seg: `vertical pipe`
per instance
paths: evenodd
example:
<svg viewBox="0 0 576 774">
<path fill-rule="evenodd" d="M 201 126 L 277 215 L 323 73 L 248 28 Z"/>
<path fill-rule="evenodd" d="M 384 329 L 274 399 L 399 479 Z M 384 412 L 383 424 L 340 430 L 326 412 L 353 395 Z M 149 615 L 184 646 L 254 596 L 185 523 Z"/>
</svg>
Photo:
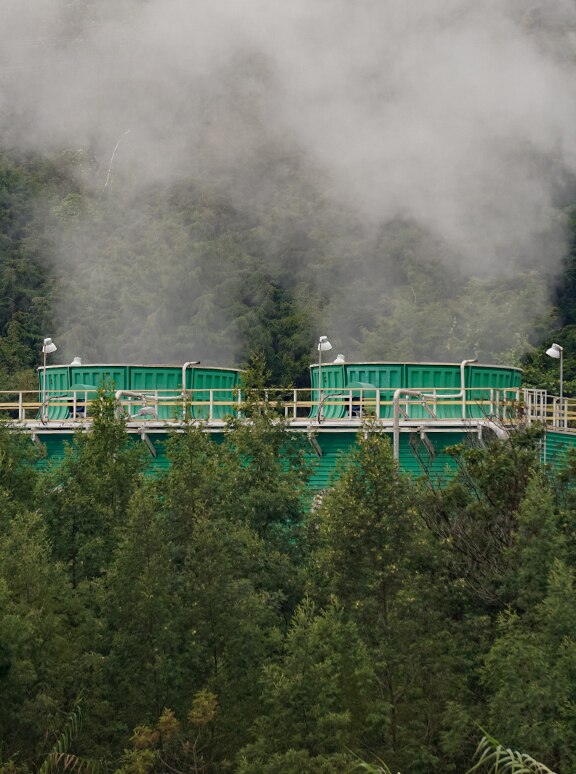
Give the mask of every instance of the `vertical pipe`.
<svg viewBox="0 0 576 774">
<path fill-rule="evenodd" d="M 399 405 L 401 390 L 396 390 L 393 399 L 393 457 L 396 462 L 399 462 L 399 454 L 400 444 L 399 440 L 400 430 L 400 405 Z"/>
<path fill-rule="evenodd" d="M 564 348 L 560 347 L 560 398 L 562 402 L 563 394 L 563 349 Z"/>
<path fill-rule="evenodd" d="M 186 419 L 186 406 L 187 402 L 186 381 L 186 370 L 191 366 L 200 364 L 200 361 L 188 361 L 183 364 L 182 369 L 182 399 L 183 421 L 187 420 Z"/>
<path fill-rule="evenodd" d="M 317 414 L 319 423 L 321 421 L 322 401 L 323 397 L 322 382 L 322 351 L 321 344 L 320 342 L 318 348 L 319 356 L 318 379 L 318 410 Z"/>
<path fill-rule="evenodd" d="M 477 358 L 464 360 L 460 363 L 461 384 L 462 408 L 462 418 L 465 419 L 466 417 L 466 399 L 465 376 L 465 371 L 466 365 L 471 364 L 477 362 Z"/>
<path fill-rule="evenodd" d="M 47 399 L 46 392 L 46 372 L 47 358 L 46 345 L 43 348 L 43 391 L 42 396 L 41 419 L 44 422 L 46 418 L 46 403 Z"/>
</svg>

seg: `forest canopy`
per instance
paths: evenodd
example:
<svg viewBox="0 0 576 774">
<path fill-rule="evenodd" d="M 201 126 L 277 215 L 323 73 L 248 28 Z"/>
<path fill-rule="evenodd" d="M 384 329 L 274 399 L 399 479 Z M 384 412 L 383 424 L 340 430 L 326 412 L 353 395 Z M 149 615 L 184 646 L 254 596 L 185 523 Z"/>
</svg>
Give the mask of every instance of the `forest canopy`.
<svg viewBox="0 0 576 774">
<path fill-rule="evenodd" d="M 132 443 L 112 399 L 102 395 L 91 432 L 77 435 L 62 461 L 38 467 L 38 449 L 18 433 L 0 427 L 0 683 L 3 699 L 0 711 L 0 770 L 20 774 L 57 765 L 60 752 L 76 767 L 125 772 L 324 772 L 336 774 L 356 770 L 360 761 L 402 772 L 467 771 L 483 730 L 562 773 L 576 766 L 572 706 L 574 701 L 576 504 L 572 484 L 574 461 L 558 476 L 539 464 L 538 432 L 520 433 L 486 448 L 465 444 L 452 450 L 458 467 L 450 482 L 409 478 L 397 470 L 385 434 L 362 433 L 331 489 L 311 504 L 304 485 L 310 472 L 297 436 L 263 414 L 253 414 L 251 426 L 232 426 L 221 444 L 193 427 L 168 440 L 169 467 L 162 475 L 147 476 L 143 445 Z"/>
</svg>

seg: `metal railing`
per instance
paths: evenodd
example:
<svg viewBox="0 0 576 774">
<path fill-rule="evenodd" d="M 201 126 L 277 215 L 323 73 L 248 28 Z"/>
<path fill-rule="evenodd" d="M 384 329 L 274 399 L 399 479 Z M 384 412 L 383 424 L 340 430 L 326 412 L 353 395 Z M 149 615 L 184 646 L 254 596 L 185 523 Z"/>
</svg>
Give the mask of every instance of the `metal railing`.
<svg viewBox="0 0 576 774">
<path fill-rule="evenodd" d="M 237 388 L 217 388 L 198 390 L 119 390 L 114 394 L 117 416 L 125 415 L 128 422 L 181 422 L 185 419 L 213 422 L 223 421 L 229 416 L 240 417 L 256 410 L 264 410 L 293 422 L 303 421 L 312 424 L 332 424 L 361 423 L 368 420 L 383 424 L 393 424 L 395 412 L 399 423 L 412 422 L 425 418 L 427 423 L 468 421 L 483 418 L 506 423 L 522 417 L 527 423 L 536 421 L 568 429 L 576 426 L 576 400 L 554 398 L 543 391 L 484 387 L 466 389 L 464 396 L 455 396 L 452 388 L 432 388 L 422 387 L 405 391 L 386 388 L 324 388 L 320 400 L 318 390 L 307 388 L 286 390 L 270 388 L 263 391 L 243 391 Z M 45 396 L 37 391 L 0 391 L 0 417 L 22 424 L 75 424 L 89 421 L 97 395 L 97 389 L 47 391 Z"/>
<path fill-rule="evenodd" d="M 540 422 L 552 428 L 576 432 L 576 399 L 551 395 L 545 391 L 524 389 L 526 415 L 528 423 Z"/>
</svg>

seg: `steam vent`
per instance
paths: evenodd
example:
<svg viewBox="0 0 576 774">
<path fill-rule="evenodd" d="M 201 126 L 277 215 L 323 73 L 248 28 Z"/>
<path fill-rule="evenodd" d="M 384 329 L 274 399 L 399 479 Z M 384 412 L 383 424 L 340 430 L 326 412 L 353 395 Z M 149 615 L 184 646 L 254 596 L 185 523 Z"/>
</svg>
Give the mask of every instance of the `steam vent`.
<svg viewBox="0 0 576 774">
<path fill-rule="evenodd" d="M 316 491 L 328 486 L 338 458 L 354 444 L 360 432 L 380 431 L 389 435 L 394 454 L 402 469 L 416 475 L 428 472 L 435 476 L 448 475 L 454 463 L 446 448 L 465 442 L 484 444 L 491 438 L 504 438 L 516 428 L 538 422 L 547 426 L 542 446 L 542 461 L 560 465 L 571 447 L 576 446 L 576 428 L 570 418 L 570 401 L 536 390 L 522 388 L 520 370 L 513 367 L 486 365 L 469 360 L 458 363 L 346 362 L 340 355 L 334 363 L 317 363 L 310 367 L 310 388 L 289 390 L 267 389 L 263 395 L 251 395 L 251 400 L 267 401 L 272 410 L 286 419 L 290 431 L 305 435 L 310 458 L 314 463 L 310 487 Z M 77 429 L 90 430 L 92 405 L 102 387 L 114 395 L 118 414 L 127 416 L 126 431 L 149 449 L 151 470 L 168 466 L 164 446 L 168 434 L 192 422 L 217 438 L 225 432 L 228 417 L 242 418 L 246 399 L 239 369 L 207 367 L 195 362 L 171 365 L 82 364 L 78 358 L 70 365 L 50 365 L 39 368 L 39 391 L 5 393 L 0 407 L 13 426 L 27 431 L 34 442 L 45 445 L 48 459 L 61 457 Z"/>
</svg>

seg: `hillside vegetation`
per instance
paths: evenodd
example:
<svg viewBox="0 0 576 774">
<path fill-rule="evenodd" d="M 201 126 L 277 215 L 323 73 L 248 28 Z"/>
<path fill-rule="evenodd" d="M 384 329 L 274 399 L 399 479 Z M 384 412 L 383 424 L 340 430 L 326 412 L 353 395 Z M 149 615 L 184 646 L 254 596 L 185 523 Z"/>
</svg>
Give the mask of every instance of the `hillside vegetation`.
<svg viewBox="0 0 576 774">
<path fill-rule="evenodd" d="M 243 197 L 226 195 L 202 179 L 135 189 L 122 180 L 99 192 L 78 182 L 92 169 L 85 153 L 64 153 L 50 161 L 7 153 L 0 155 L 0 381 L 3 387 L 34 382 L 31 370 L 39 361 L 42 336 L 51 335 L 59 342 L 58 361 L 81 355 L 86 362 L 163 362 L 196 359 L 221 365 L 242 365 L 255 350 L 264 352 L 274 383 L 305 384 L 318 332 L 328 333 L 335 346 L 349 358 L 423 360 L 477 357 L 484 362 L 518 363 L 528 352 L 528 373 L 534 382 L 555 388 L 557 366 L 541 355 L 544 343 L 556 339 L 567 345 L 567 382 L 574 378 L 570 348 L 574 319 L 573 256 L 569 255 L 554 299 L 555 284 L 543 267 L 510 269 L 501 277 L 462 271 L 446 246 L 412 223 L 398 221 L 371 230 L 340 206 L 319 193 L 297 160 L 269 162 L 268 190 Z M 572 210 L 556 213 L 568 223 Z M 541 354 L 529 355 L 537 345 Z"/>
<path fill-rule="evenodd" d="M 308 475 L 299 438 L 255 409 L 251 425 L 232 426 L 222 445 L 194 428 L 169 440 L 170 470 L 156 478 L 145 477 L 145 446 L 131 443 L 109 397 L 102 395 L 91 433 L 78 436 L 62 462 L 39 471 L 28 439 L 0 427 L 0 740 L 0 771 L 21 774 L 58 765 L 141 774 L 166 771 L 301 774 L 341 774 L 357 770 L 358 761 L 385 761 L 393 772 L 464 772 L 470 764 L 482 729 L 566 774 L 576 767 L 574 722 L 576 631 L 575 581 L 576 521 L 572 462 L 565 474 L 554 476 L 539 466 L 539 434 L 518 434 L 489 448 L 454 448 L 459 470 L 450 484 L 408 478 L 396 471 L 388 439 L 376 432 L 362 436 L 333 488 L 310 509 L 303 490 Z"/>
</svg>

